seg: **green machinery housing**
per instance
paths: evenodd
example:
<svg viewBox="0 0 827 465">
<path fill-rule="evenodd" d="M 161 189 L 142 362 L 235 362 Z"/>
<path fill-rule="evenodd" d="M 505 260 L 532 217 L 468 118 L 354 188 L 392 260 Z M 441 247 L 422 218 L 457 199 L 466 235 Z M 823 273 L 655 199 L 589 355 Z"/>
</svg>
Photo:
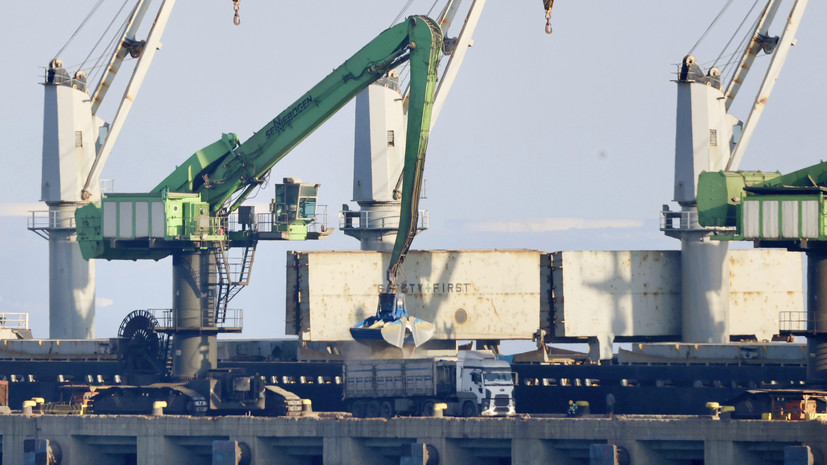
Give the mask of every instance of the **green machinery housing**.
<svg viewBox="0 0 827 465">
<path fill-rule="evenodd" d="M 699 222 L 704 226 L 721 228 L 714 238 L 722 240 L 737 240 L 752 241 L 756 247 L 774 247 L 806 253 L 807 258 L 807 309 L 803 312 L 783 312 L 779 317 L 779 326 L 782 333 L 791 336 L 806 336 L 808 343 L 808 380 L 814 384 L 827 385 L 827 203 L 824 198 L 827 191 L 827 161 L 788 174 L 756 172 L 705 172 L 700 175 L 698 186 L 698 200 Z"/>
<path fill-rule="evenodd" d="M 252 207 L 240 206 L 236 216 L 212 215 L 210 205 L 197 193 L 170 192 L 164 189 L 149 193 L 107 194 L 99 204 L 90 204 L 78 210 L 76 216 L 78 236 L 81 252 L 85 259 L 99 258 L 132 260 L 145 259 L 160 259 L 177 252 L 192 252 L 217 247 L 243 246 L 259 240 L 299 240 L 320 239 L 331 232 L 323 229 L 317 231 L 309 229 L 315 221 L 319 184 L 302 183 L 294 178 L 285 178 L 285 183 L 275 185 L 275 196 L 270 205 L 270 212 L 256 215 Z"/>
<path fill-rule="evenodd" d="M 827 188 L 827 163 L 822 163 L 785 175 L 775 172 L 705 172 L 700 175 L 698 186 L 698 199 L 699 221 L 703 226 L 728 228 L 715 237 L 724 240 L 753 240 L 756 246 L 767 247 L 780 247 L 792 250 L 805 250 L 824 247 L 827 242 L 827 206 L 824 201 Z"/>
</svg>

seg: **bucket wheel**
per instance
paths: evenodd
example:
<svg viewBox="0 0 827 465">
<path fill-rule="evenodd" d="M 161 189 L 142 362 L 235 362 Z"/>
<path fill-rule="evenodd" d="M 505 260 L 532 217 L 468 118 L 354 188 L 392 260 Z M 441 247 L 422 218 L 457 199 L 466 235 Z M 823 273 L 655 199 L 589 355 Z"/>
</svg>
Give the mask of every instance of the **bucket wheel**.
<svg viewBox="0 0 827 465">
<path fill-rule="evenodd" d="M 163 336 L 157 332 L 158 322 L 152 313 L 146 310 L 134 310 L 125 317 L 120 326 L 118 332 L 120 358 L 125 367 L 127 374 L 132 375 L 165 374 L 166 370 L 165 363 L 165 357 L 166 349 Z"/>
</svg>

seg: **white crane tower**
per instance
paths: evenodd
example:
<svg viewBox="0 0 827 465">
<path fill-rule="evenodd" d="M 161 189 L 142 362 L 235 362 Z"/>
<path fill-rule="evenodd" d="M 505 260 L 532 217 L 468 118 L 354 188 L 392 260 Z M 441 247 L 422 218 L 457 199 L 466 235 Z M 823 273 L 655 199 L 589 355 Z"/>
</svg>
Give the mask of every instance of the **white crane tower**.
<svg viewBox="0 0 827 465">
<path fill-rule="evenodd" d="M 405 146 L 406 105 L 407 91 L 401 88 L 399 74 L 394 74 L 371 85 L 357 96 L 354 156 L 353 199 L 361 208 L 357 211 L 350 211 L 346 203 L 340 216 L 340 227 L 344 233 L 360 240 L 360 250 L 390 251 L 394 243 L 398 226 L 401 191 L 401 176 Z M 461 31 L 456 38 L 446 40 L 449 60 L 440 74 L 431 119 L 432 130 L 469 47 L 473 45 L 472 37 L 485 4 L 485 0 L 474 0 L 468 10 Z M 463 0 L 449 0 L 436 19 L 447 34 Z M 418 229 L 428 229 L 428 211 L 420 211 Z"/>
<path fill-rule="evenodd" d="M 72 74 L 64 68 L 63 62 L 57 56 L 50 62 L 45 81 L 41 200 L 49 207 L 48 211 L 32 213 L 28 227 L 49 240 L 49 337 L 53 339 L 91 339 L 95 337 L 95 263 L 83 259 L 77 241 L 74 212 L 77 208 L 100 199 L 100 175 L 151 63 L 175 1 L 164 0 L 159 7 L 154 23 L 145 40 L 136 40 L 136 33 L 150 5 L 150 0 L 138 0 L 122 28 L 105 70 L 94 88 L 88 87 L 86 71 L 78 70 Z M 138 59 L 117 111 L 110 123 L 106 123 L 97 113 L 127 53 Z"/>
<path fill-rule="evenodd" d="M 680 206 L 680 211 L 670 211 L 668 205 L 664 205 L 662 229 L 668 236 L 681 239 L 682 337 L 683 342 L 724 344 L 730 341 L 729 318 L 729 278 L 728 243 L 711 239 L 713 230 L 699 225 L 696 201 L 698 176 L 703 171 L 737 170 L 790 49 L 795 42 L 795 35 L 808 0 L 796 0 L 791 7 L 783 33 L 778 37 L 768 36 L 769 28 L 781 5 L 782 0 L 768 0 L 744 43 L 744 47 L 736 52 L 737 65 L 726 88 L 722 85 L 723 73 L 714 63 L 707 71 L 701 68 L 691 51 L 683 60 L 677 81 L 678 87 L 676 133 L 674 199 Z M 745 124 L 728 112 L 756 58 L 761 51 L 772 56 Z M 727 59 L 722 51 L 720 60 Z"/>
</svg>

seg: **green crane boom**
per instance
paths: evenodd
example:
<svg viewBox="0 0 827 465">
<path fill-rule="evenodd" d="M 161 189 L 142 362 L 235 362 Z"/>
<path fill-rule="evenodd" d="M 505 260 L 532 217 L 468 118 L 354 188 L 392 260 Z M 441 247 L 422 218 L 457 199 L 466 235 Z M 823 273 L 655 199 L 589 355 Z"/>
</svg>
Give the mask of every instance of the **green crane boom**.
<svg viewBox="0 0 827 465">
<path fill-rule="evenodd" d="M 357 94 L 391 70 L 406 61 L 410 63 L 410 83 L 401 211 L 397 238 L 393 248 L 387 273 L 389 293 L 381 295 L 377 316 L 383 323 L 404 318 L 403 335 L 393 334 L 393 343 L 401 346 L 405 327 L 414 327 L 421 329 L 415 336 L 418 345 L 433 334 L 432 324 L 406 316 L 403 296 L 398 294 L 396 277 L 416 232 L 419 199 L 437 77 L 437 69 L 443 46 L 443 34 L 438 24 L 426 16 L 411 16 L 404 22 L 385 30 L 242 144 L 236 134 L 224 134 L 220 140 L 196 152 L 147 194 L 111 194 L 103 197 L 101 204 L 90 204 L 76 211 L 78 239 L 84 258 L 127 259 L 159 259 L 170 255 L 226 248 L 228 239 L 247 246 L 265 238 L 293 238 L 293 235 L 269 237 L 257 231 L 229 232 L 225 226 L 227 216 L 238 208 L 251 192 L 261 185 L 274 165 Z"/>
<path fill-rule="evenodd" d="M 362 90 L 402 63 L 410 61 L 411 85 L 407 129 L 407 141 L 403 173 L 404 185 L 399 233 L 391 261 L 394 276 L 409 247 L 415 231 L 419 195 L 436 81 L 437 66 L 442 50 L 442 31 L 434 21 L 424 16 L 411 16 L 404 22 L 384 31 L 242 144 L 236 134 L 224 134 L 220 140 L 196 152 L 147 194 L 122 194 L 106 196 L 102 202 L 115 201 L 131 203 L 130 212 L 136 216 L 135 224 L 139 224 L 138 209 L 146 210 L 151 226 L 123 232 L 112 226 L 107 234 L 107 225 L 119 225 L 124 211 L 120 205 L 108 209 L 94 203 L 78 210 L 76 215 L 79 238 L 84 258 L 126 259 L 161 258 L 179 250 L 191 250 L 214 247 L 209 243 L 225 240 L 226 231 L 217 226 L 219 219 L 236 210 L 247 196 L 262 183 L 274 165 L 317 128 Z M 193 219 L 186 216 L 190 211 L 208 215 Z M 153 200 L 157 200 L 158 215 L 154 216 Z M 140 202 L 149 203 L 149 208 L 138 207 Z M 190 208 L 177 208 L 184 204 L 195 204 Z M 182 203 L 170 207 L 168 200 Z"/>
<path fill-rule="evenodd" d="M 405 186 L 411 186 L 420 182 L 436 79 L 436 68 L 442 49 L 442 33 L 438 25 L 430 19 L 422 16 L 412 16 L 406 21 L 383 32 L 292 104 L 246 141 L 239 145 L 237 137 L 230 135 L 201 151 L 197 152 L 159 184 L 153 191 L 188 192 L 200 193 L 202 200 L 208 203 L 214 215 L 224 208 L 227 213 L 234 211 L 247 195 L 260 184 L 272 167 L 311 133 L 366 87 L 406 60 L 410 60 L 411 86 L 407 143 L 405 166 Z M 409 195 L 408 201 L 416 205 L 418 197 Z M 239 196 L 228 206 L 228 200 L 235 195 Z"/>
</svg>

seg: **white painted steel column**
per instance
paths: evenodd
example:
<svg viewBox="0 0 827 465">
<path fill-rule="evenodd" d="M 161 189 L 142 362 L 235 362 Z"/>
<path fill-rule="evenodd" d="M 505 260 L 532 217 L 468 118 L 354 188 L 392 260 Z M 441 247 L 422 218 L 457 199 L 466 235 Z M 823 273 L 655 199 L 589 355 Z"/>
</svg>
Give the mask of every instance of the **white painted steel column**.
<svg viewBox="0 0 827 465">
<path fill-rule="evenodd" d="M 360 240 L 360 250 L 391 251 L 396 238 L 400 212 L 400 201 L 394 198 L 394 191 L 403 186 L 397 186 L 403 168 L 406 136 L 406 120 L 403 109 L 402 98 L 396 79 L 387 79 L 371 85 L 356 97 L 356 121 L 354 154 L 353 199 L 360 205 L 358 227 L 349 228 L 345 225 L 342 232 Z"/>
<path fill-rule="evenodd" d="M 50 205 L 49 254 L 49 339 L 93 339 L 95 335 L 95 262 L 83 260 L 77 241 L 77 236 L 74 226 L 74 213 L 77 205 L 71 204 Z"/>
<path fill-rule="evenodd" d="M 698 223 L 696 202 L 698 176 L 702 170 L 715 171 L 723 169 L 729 157 L 732 144 L 733 127 L 738 123 L 736 118 L 726 113 L 725 100 L 715 73 L 704 73 L 697 65 L 693 57 L 685 57 L 678 82 L 676 130 L 674 200 L 681 205 L 680 226 L 677 231 L 666 231 L 681 240 L 681 338 L 684 343 L 729 343 L 729 278 L 728 243 L 710 240 L 711 232 Z"/>
<path fill-rule="evenodd" d="M 41 198 L 49 207 L 49 221 L 47 229 L 49 240 L 49 289 L 50 339 L 89 339 L 95 337 L 95 265 L 83 259 L 76 238 L 74 214 L 76 208 L 85 204 L 80 197 L 81 187 L 94 159 L 98 131 L 103 122 L 91 114 L 89 96 L 83 89 L 83 81 L 71 79 L 58 60 L 49 65 L 53 77 L 44 84 L 44 111 Z M 98 179 L 89 187 L 93 198 L 100 197 Z"/>
<path fill-rule="evenodd" d="M 702 343 L 729 343 L 729 299 L 730 275 L 727 242 L 711 240 L 709 233 L 699 229 L 697 222 L 697 209 L 692 207 L 694 215 L 686 215 L 692 219 L 689 230 L 681 232 L 681 304 L 682 338 L 683 342 Z"/>
<path fill-rule="evenodd" d="M 360 209 L 360 223 L 364 229 L 360 233 L 358 238 L 360 241 L 360 250 L 371 251 L 379 251 L 388 252 L 392 251 L 397 234 L 400 204 L 397 202 L 389 202 L 385 203 L 362 205 Z"/>
</svg>

